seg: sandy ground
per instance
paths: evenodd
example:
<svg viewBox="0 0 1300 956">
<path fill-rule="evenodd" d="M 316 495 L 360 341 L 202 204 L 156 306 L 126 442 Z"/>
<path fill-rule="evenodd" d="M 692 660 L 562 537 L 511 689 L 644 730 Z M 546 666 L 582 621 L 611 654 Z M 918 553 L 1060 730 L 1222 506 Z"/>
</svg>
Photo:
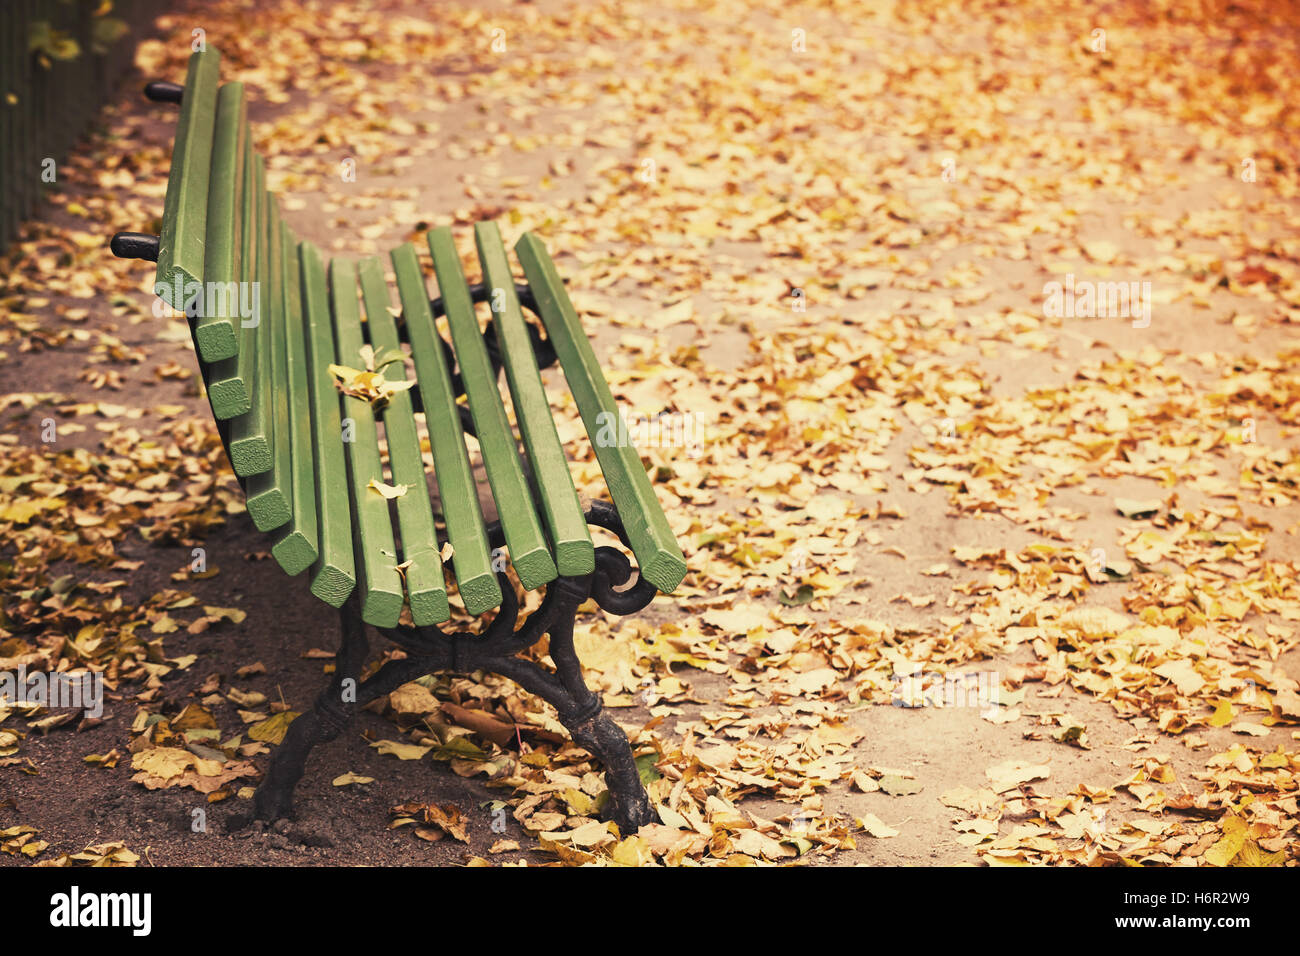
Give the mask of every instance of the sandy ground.
<svg viewBox="0 0 1300 956">
<path fill-rule="evenodd" d="M 953 826 L 974 816 L 939 799 L 957 788 L 987 788 L 986 768 L 1011 760 L 1050 767 L 1050 775 L 1001 797 L 1000 836 L 1043 816 L 1042 804 L 1086 788 L 1113 788 L 1152 761 L 1171 769 L 1169 793 L 1201 793 L 1208 757 L 1243 743 L 1259 754 L 1297 746 L 1285 719 L 1248 738 L 1230 724 L 1170 735 L 1070 680 L 1033 679 L 1049 652 L 1004 639 L 982 654 L 929 656 L 950 615 L 971 622 L 989 567 L 961 566 L 953 548 L 1005 549 L 1012 556 L 1037 543 L 1121 557 L 1134 522 L 1116 511 L 1114 498 L 1175 500 L 1185 510 L 1236 505 L 1270 527 L 1261 558 L 1295 570 L 1300 507 L 1278 497 L 1271 506 L 1120 468 L 1055 483 L 1027 520 L 965 506 L 953 487 L 919 475 L 944 456 L 995 454 L 977 441 L 981 408 L 1077 384 L 1080 369 L 1130 360 L 1134 415 L 1162 373 L 1198 391 L 1201 429 L 1216 415 L 1228 431 L 1242 410 L 1213 402 L 1217 378 L 1242 358 L 1268 359 L 1300 346 L 1284 296 L 1211 278 L 1260 261 L 1291 277 L 1294 169 L 1248 187 L 1228 171 L 1236 142 L 1214 142 L 1202 125 L 1142 104 L 1118 119 L 1085 58 L 1013 60 L 1033 82 L 997 107 L 996 120 L 1051 158 L 1059 143 L 1090 141 L 1067 178 L 990 169 L 1005 158 L 994 137 L 928 127 L 906 102 L 893 129 L 875 125 L 833 136 L 773 118 L 772 150 L 798 151 L 802 137 L 831 157 L 861 150 L 878 170 L 897 160 L 891 186 L 841 180 L 843 195 L 905 196 L 919 212 L 909 223 L 898 208 L 861 215 L 917 234 L 897 244 L 845 222 L 838 248 L 875 247 L 879 279 L 823 274 L 818 232 L 796 220 L 740 238 L 707 200 L 712 188 L 744 196 L 747 184 L 686 184 L 692 202 L 663 203 L 652 224 L 602 229 L 569 246 L 564 235 L 613 218 L 602 163 L 635 168 L 700 130 L 649 127 L 654 108 L 628 116 L 629 99 L 689 95 L 687 77 L 710 77 L 699 99 L 664 106 L 706 120 L 769 97 L 716 65 L 738 66 L 732 4 L 626 12 L 684 40 L 672 60 L 631 29 L 601 49 L 559 42 L 569 4 L 482 5 L 483 20 L 464 34 L 478 44 L 499 16 L 511 43 L 542 59 L 590 58 L 562 75 L 582 95 L 517 99 L 476 49 L 401 68 L 356 55 L 329 80 L 357 90 L 356 115 L 378 115 L 370 96 L 394 98 L 402 124 L 355 144 L 326 122 L 339 105 L 286 82 L 284 67 L 253 65 L 246 49 L 228 69 L 250 84 L 250 118 L 283 149 L 270 168 L 293 228 L 331 252 L 378 253 L 426 226 L 522 212 L 518 228 L 537 227 L 550 209 L 565 225 L 550 241 L 608 366 L 654 386 L 657 362 L 697 347 L 692 373 L 721 407 L 796 345 L 823 335 L 914 370 L 913 392 L 889 389 L 878 432 L 848 431 L 881 459 L 846 496 L 863 512 L 860 537 L 837 558 L 853 585 L 789 612 L 747 572 L 719 573 L 695 536 L 800 504 L 722 467 L 751 441 L 741 472 L 788 457 L 806 471 L 829 451 L 797 429 L 821 422 L 807 405 L 835 400 L 794 379 L 787 408 L 772 399 L 715 421 L 722 441 L 704 459 L 725 477 L 700 480 L 698 502 L 673 485 L 664 498 L 695 567 L 711 569 L 641 618 L 656 626 L 685 627 L 709 609 L 747 607 L 808 617 L 794 630 L 863 621 L 904 660 L 919 643 L 919 671 L 991 672 L 1007 706 L 891 706 L 891 688 L 867 688 L 851 667 L 820 700 L 855 733 L 845 761 L 887 788 L 863 792 L 847 773 L 822 791 L 816 817 L 850 822 L 854 845 L 808 859 L 818 864 L 979 865 L 981 857 Z M 30 825 L 50 844 L 42 859 L 117 840 L 153 864 L 464 863 L 504 837 L 523 846 L 493 860 L 553 860 L 517 822 L 492 833 L 485 804 L 512 794 L 434 763 L 380 758 L 365 740 L 396 736 L 388 719 L 366 712 L 355 733 L 318 751 L 298 792 L 299 819 L 270 830 L 226 827 L 241 798 L 211 805 L 208 832 L 192 832 L 198 793 L 135 785 L 127 758 L 110 770 L 84 764 L 84 755 L 129 747 L 136 702 L 115 700 L 98 727 L 27 734 L 16 764 L 0 768 L 0 826 Z M 166 656 L 196 655 L 196 664 L 168 675 L 154 704 L 171 713 L 193 700 L 208 676 L 260 661 L 267 670 L 239 684 L 300 709 L 314 698 L 323 667 L 304 652 L 335 647 L 336 615 L 264 558 L 268 542 L 235 512 L 222 524 L 170 545 L 125 536 L 116 554 L 138 563 L 122 596 L 130 604 L 171 585 L 248 616 L 195 635 L 168 634 Z M 120 303 L 42 289 L 30 260 L 5 289 L 10 309 L 79 334 L 55 346 L 19 335 L 0 345 L 0 397 L 42 392 L 142 409 L 127 425 L 149 437 L 169 421 L 207 411 L 193 380 L 159 377 L 158 367 L 195 368 L 181 323 L 151 316 L 147 266 L 109 263 L 106 244 L 48 264 L 49 270 L 87 269 L 130 288 Z M 886 6 L 865 15 L 846 5 L 754 9 L 738 35 L 786 46 L 792 22 L 805 26 L 815 54 L 831 43 L 845 87 L 875 88 L 888 73 L 894 94 L 931 102 L 935 115 L 960 115 L 951 86 L 935 80 L 971 50 L 997 50 L 1017 34 L 1004 16 L 975 9 L 963 30 L 942 16 L 931 31 Z M 53 229 L 108 237 L 115 229 L 144 229 L 161 211 L 161 182 L 131 187 L 87 222 L 68 207 L 103 195 L 104 157 L 168 149 L 170 113 L 139 98 L 141 74 L 125 82 L 101 130 L 80 148 L 48 216 Z M 312 35 L 350 38 L 343 4 L 317 3 L 314 30 L 296 38 L 280 5 L 188 5 L 159 34 L 177 44 L 194 21 L 219 45 L 231 30 L 282 45 L 270 60 L 288 64 Z M 1042 284 L 1068 270 L 1090 278 L 1147 279 L 1178 293 L 1155 305 L 1149 329 L 1112 316 L 1042 322 Z M 616 709 L 619 722 L 679 742 L 736 691 L 735 675 L 676 666 L 680 698 Z M 458 804 L 470 819 L 468 842 L 424 842 L 386 827 L 391 806 L 429 799 Z M 1138 578 L 1085 587 L 1087 597 L 1028 594 L 1027 600 L 1125 610 Z M 1252 614 L 1244 623 L 1281 628 L 1272 688 L 1300 676 L 1300 657 L 1287 616 Z M 2 429 L 33 448 L 54 400 L 0 410 Z M 1122 821 L 1151 819 L 1130 790 L 1104 803 L 1113 852 L 1134 842 Z M 1289 456 L 1295 428 L 1259 404 L 1257 444 Z M 797 813 L 798 801 L 760 790 L 737 805 L 769 821 Z M 392 0 L 363 22 L 438 19 L 438 9 Z M 1086 726 L 1088 750 L 1053 740 L 1050 715 L 1067 713 Z M 1243 464 L 1238 450 L 1192 452 L 1231 485 Z M 945 381 L 977 379 L 985 402 L 931 401 Z M 61 447 L 99 448 L 98 417 L 82 413 Z M 219 575 L 174 584 L 197 540 Z M 1094 18 L 1067 21 L 1055 6 L 1037 18 L 1085 43 Z M 722 223 L 694 233 L 678 258 L 655 251 L 681 224 Z M 729 424 L 787 418 L 796 433 L 780 440 Z M 359 155 L 364 200 L 333 172 L 352 153 Z M 729 275 L 774 283 L 780 296 L 729 290 Z M 104 362 L 102 332 L 143 360 Z M 685 294 L 694 309 L 690 322 L 658 321 Z M 637 77 L 676 72 L 683 84 L 636 89 Z M 1040 404 L 1023 430 L 1065 428 Z M 683 188 L 673 174 L 701 166 L 663 161 L 666 194 Z M 785 285 L 808 288 L 808 312 L 792 313 Z M 1039 446 L 1022 450 L 1025 488 L 1034 484 Z M 1113 58 L 1141 33 L 1133 26 L 1112 31 Z M 116 372 L 120 380 L 93 392 L 82 371 Z M 955 184 L 939 176 L 939 157 L 952 153 L 962 174 Z M 345 770 L 375 778 L 366 787 L 330 785 Z M 792 702 L 764 700 L 748 716 L 791 712 Z M 543 22 L 544 50 L 530 47 L 528 17 Z M 898 832 L 873 838 L 859 825 L 867 818 Z M 550 145 L 525 150 L 507 129 Z M 611 618 L 614 640 L 640 633 Z M 601 91 L 612 70 L 630 87 Z M 766 570 L 772 585 L 796 581 L 784 571 Z M 999 69 L 994 55 L 969 74 Z M 1092 846 L 1055 834 L 1062 848 Z"/>
</svg>

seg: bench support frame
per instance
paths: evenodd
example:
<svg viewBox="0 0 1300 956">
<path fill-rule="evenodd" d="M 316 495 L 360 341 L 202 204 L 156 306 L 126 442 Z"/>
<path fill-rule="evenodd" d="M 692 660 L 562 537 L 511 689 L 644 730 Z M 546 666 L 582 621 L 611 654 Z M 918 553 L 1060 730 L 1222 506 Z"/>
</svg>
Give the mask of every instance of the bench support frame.
<svg viewBox="0 0 1300 956">
<path fill-rule="evenodd" d="M 311 709 L 292 722 L 254 798 L 253 818 L 275 820 L 291 815 L 293 792 L 304 771 L 311 749 L 336 738 L 354 721 L 357 708 L 419 677 L 438 671 L 467 672 L 484 669 L 507 677 L 553 705 L 575 741 L 604 764 L 611 799 L 606 812 L 626 835 L 658 818 L 644 788 L 626 735 L 603 710 L 601 699 L 586 686 L 572 638 L 578 608 L 589 596 L 604 610 L 625 616 L 645 608 L 659 591 L 636 574 L 625 553 L 614 547 L 595 548 L 595 570 L 588 576 L 558 578 L 549 584 L 541 606 L 515 631 L 519 609 L 512 582 L 503 574 L 499 575 L 504 601 L 491 623 L 479 634 L 463 631 L 449 633 L 433 626 L 376 629 L 407 652 L 406 659 L 389 661 L 367 680 L 360 677 L 370 647 L 356 592 L 341 607 L 342 638 L 334 675 Z M 160 236 L 125 231 L 111 238 L 113 255 L 156 262 L 160 253 Z M 588 522 L 615 533 L 626 548 L 631 548 L 620 517 L 612 504 L 597 501 L 586 514 Z M 145 86 L 145 96 L 155 102 L 181 103 L 186 93 L 182 85 L 158 80 Z M 557 363 L 557 354 L 531 322 L 528 329 L 540 370 Z M 552 671 L 518 656 L 549 633 L 549 652 L 556 669 Z M 484 342 L 493 371 L 499 373 L 502 364 L 495 336 L 490 328 L 484 332 Z M 538 306 L 528 285 L 515 284 L 520 304 L 535 314 Z M 486 281 L 469 287 L 473 303 L 485 302 L 491 292 Z M 493 549 L 505 544 L 499 521 L 486 528 Z M 463 431 L 476 435 L 468 408 L 460 409 Z M 455 357 L 450 343 L 440 342 L 449 368 L 455 368 Z M 430 302 L 435 319 L 445 312 L 440 297 Z M 452 376 L 456 395 L 464 391 L 458 372 Z M 217 426 L 228 452 L 228 433 L 220 421 Z M 407 339 L 404 318 L 399 320 L 399 337 Z M 420 399 L 418 391 L 411 398 L 418 412 Z"/>
<path fill-rule="evenodd" d="M 342 639 L 335 672 L 310 711 L 295 719 L 272 758 L 268 771 L 254 798 L 254 817 L 270 821 L 291 815 L 293 790 L 303 773 L 309 752 L 318 744 L 335 739 L 351 724 L 358 708 L 426 674 L 443 671 L 467 673 L 483 669 L 507 677 L 554 706 L 576 743 L 599 760 L 605 769 L 610 798 L 606 813 L 626 836 L 658 818 L 641 781 L 628 739 L 620 727 L 603 710 L 601 697 L 586 686 L 572 638 L 578 608 L 589 596 L 605 610 L 625 615 L 645 607 L 658 591 L 640 578 L 629 586 L 633 566 L 618 548 L 600 546 L 596 553 L 596 570 L 589 576 L 559 578 L 549 584 L 541 606 L 516 630 L 519 609 L 513 584 L 500 574 L 504 603 L 483 633 L 446 632 L 435 626 L 379 628 L 378 632 L 407 651 L 407 658 L 389 661 L 367 680 L 359 679 L 370 646 L 355 594 L 341 609 Z M 587 514 L 588 522 L 610 530 L 626 542 L 622 523 L 612 505 L 595 501 Z M 549 651 L 555 671 L 518 656 L 548 633 Z M 499 527 L 492 526 L 489 535 L 500 535 Z"/>
</svg>

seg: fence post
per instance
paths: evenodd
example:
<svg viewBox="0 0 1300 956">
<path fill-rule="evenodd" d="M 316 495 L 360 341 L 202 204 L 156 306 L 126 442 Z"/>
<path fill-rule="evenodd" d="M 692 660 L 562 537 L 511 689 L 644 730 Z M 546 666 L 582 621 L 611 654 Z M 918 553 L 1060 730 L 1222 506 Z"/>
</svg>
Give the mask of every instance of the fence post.
<svg viewBox="0 0 1300 956">
<path fill-rule="evenodd" d="M 153 20 L 167 4 L 167 0 L 118 0 L 111 14 L 127 22 L 130 32 L 117 40 L 104 55 L 91 51 L 92 27 L 89 4 L 81 0 L 66 4 L 57 0 L 0 0 L 0 253 L 17 237 L 22 222 L 33 214 L 44 194 L 43 162 L 47 157 L 61 163 L 112 94 L 117 81 L 132 67 L 135 45 L 153 30 Z M 37 65 L 28 46 L 31 23 L 43 20 L 73 36 L 81 51 L 72 61 L 53 61 L 48 70 Z"/>
</svg>

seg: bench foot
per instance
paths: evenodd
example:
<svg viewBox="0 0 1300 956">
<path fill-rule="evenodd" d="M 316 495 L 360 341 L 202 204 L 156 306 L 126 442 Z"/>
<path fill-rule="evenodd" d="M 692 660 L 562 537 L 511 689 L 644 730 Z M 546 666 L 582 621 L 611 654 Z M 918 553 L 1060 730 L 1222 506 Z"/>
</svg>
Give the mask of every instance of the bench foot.
<svg viewBox="0 0 1300 956">
<path fill-rule="evenodd" d="M 605 769 L 610 801 L 606 816 L 617 824 L 622 835 L 634 834 L 641 826 L 658 822 L 658 817 L 643 786 L 627 737 L 619 726 L 608 716 L 599 711 L 594 715 L 577 723 L 564 723 L 577 744 L 595 756 Z"/>
<path fill-rule="evenodd" d="M 356 598 L 352 597 L 341 609 L 342 637 L 334 674 L 330 683 L 317 699 L 311 711 L 300 716 L 291 723 L 283 741 L 276 749 L 266 775 L 254 795 L 253 819 L 272 821 L 291 816 L 294 789 L 302 776 L 309 753 L 316 745 L 336 739 L 354 718 L 359 697 L 358 688 L 360 673 L 369 649 L 368 642 Z"/>
<path fill-rule="evenodd" d="M 551 654 L 557 664 L 561 679 L 530 661 L 516 658 L 485 664 L 483 668 L 508 677 L 554 706 L 561 722 L 569 732 L 574 742 L 591 754 L 604 768 L 610 800 L 605 817 L 614 820 L 623 836 L 634 834 L 642 825 L 658 822 L 658 816 L 642 783 L 629 740 L 617 723 L 604 713 L 600 697 L 581 686 L 579 694 L 574 694 L 563 678 L 566 667 L 561 658 L 571 647 L 572 618 L 551 633 Z M 563 637 L 566 631 L 571 636 L 567 642 Z"/>
<path fill-rule="evenodd" d="M 615 722 L 602 712 L 601 698 L 586 686 L 572 638 L 578 606 L 593 592 L 591 578 L 560 578 L 550 584 L 543 603 L 517 632 L 514 628 L 519 611 L 513 587 L 504 575 L 500 577 L 505 601 L 495 620 L 480 634 L 447 634 L 434 627 L 379 628 L 380 633 L 408 651 L 408 658 L 390 661 L 363 683 L 359 695 L 362 705 L 421 675 L 438 671 L 465 673 L 481 670 L 503 675 L 552 705 L 577 744 L 589 752 L 604 766 L 610 797 L 609 814 L 625 836 L 658 819 L 642 784 L 628 738 Z M 549 652 L 555 667 L 552 671 L 518 655 L 545 635 L 549 635 Z"/>
<path fill-rule="evenodd" d="M 644 824 L 656 822 L 658 818 L 641 781 L 629 740 L 621 728 L 604 712 L 601 697 L 586 686 L 573 641 L 574 626 L 578 607 L 589 595 L 590 579 L 561 579 L 552 583 L 554 605 L 552 611 L 546 605 L 536 613 L 545 618 L 549 637 L 549 653 L 555 665 L 554 673 L 545 670 L 533 662 L 516 657 L 484 662 L 485 668 L 512 679 L 556 708 L 560 720 L 577 744 L 593 755 L 604 768 L 610 799 L 607 816 L 616 822 L 623 836 L 634 833 Z"/>
<path fill-rule="evenodd" d="M 610 799 L 608 813 L 624 836 L 635 833 L 642 825 L 658 821 L 640 777 L 628 739 L 623 731 L 604 711 L 600 696 L 587 689 L 573 642 L 573 632 L 578 604 L 573 602 L 571 614 L 567 606 L 560 612 L 559 621 L 551 628 L 549 650 L 565 694 L 542 695 L 559 710 L 559 717 L 578 745 L 592 754 L 604 766 Z"/>
</svg>

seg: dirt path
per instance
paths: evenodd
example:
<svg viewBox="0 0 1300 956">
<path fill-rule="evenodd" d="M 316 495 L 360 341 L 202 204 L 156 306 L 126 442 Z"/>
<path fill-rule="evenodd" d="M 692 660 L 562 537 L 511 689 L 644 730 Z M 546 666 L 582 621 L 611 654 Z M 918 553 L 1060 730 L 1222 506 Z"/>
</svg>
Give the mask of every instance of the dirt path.
<svg viewBox="0 0 1300 956">
<path fill-rule="evenodd" d="M 109 257 L 109 234 L 157 228 L 170 146 L 170 110 L 143 103 L 128 82 L 100 131 L 61 172 L 48 223 L 32 224 L 0 287 L 0 563 L 0 667 L 106 666 L 115 686 L 102 723 L 52 725 L 45 712 L 0 711 L 0 863 L 59 862 L 82 850 L 160 864 L 490 862 L 1118 863 L 1295 865 L 1300 595 L 1296 594 L 1300 322 L 1294 62 L 1298 35 L 1273 5 L 907 3 L 694 3 L 294 4 L 223 1 L 181 9 L 139 53 L 140 78 L 180 78 L 194 28 L 224 52 L 223 76 L 247 84 L 255 134 L 291 226 L 329 251 L 372 255 L 447 223 L 467 250 L 469 222 L 497 218 L 509 241 L 533 228 L 554 252 L 621 401 L 641 418 L 667 411 L 692 424 L 696 447 L 642 445 L 692 570 L 682 590 L 633 621 L 584 614 L 579 636 L 591 677 L 640 744 L 664 824 L 628 841 L 589 821 L 602 784 L 582 755 L 552 733 L 543 706 L 501 681 L 442 678 L 411 690 L 318 754 L 298 792 L 299 820 L 270 831 L 228 829 L 270 751 L 248 735 L 281 710 L 309 707 L 336 642 L 335 615 L 267 560 L 207 418 L 183 321 L 152 314 L 149 269 Z M 205 797 L 203 775 L 132 781 L 164 749 L 195 745 L 231 776 Z M 516 722 L 534 759 L 459 726 L 446 700 Z M 416 817 L 404 804 L 455 805 L 466 841 Z M 433 748 L 417 761 L 379 754 L 380 739 Z M 573 408 L 563 407 L 561 432 L 583 448 Z M 602 491 L 592 462 L 577 469 L 584 492 Z M 372 782 L 334 785 L 348 771 Z"/>
</svg>

